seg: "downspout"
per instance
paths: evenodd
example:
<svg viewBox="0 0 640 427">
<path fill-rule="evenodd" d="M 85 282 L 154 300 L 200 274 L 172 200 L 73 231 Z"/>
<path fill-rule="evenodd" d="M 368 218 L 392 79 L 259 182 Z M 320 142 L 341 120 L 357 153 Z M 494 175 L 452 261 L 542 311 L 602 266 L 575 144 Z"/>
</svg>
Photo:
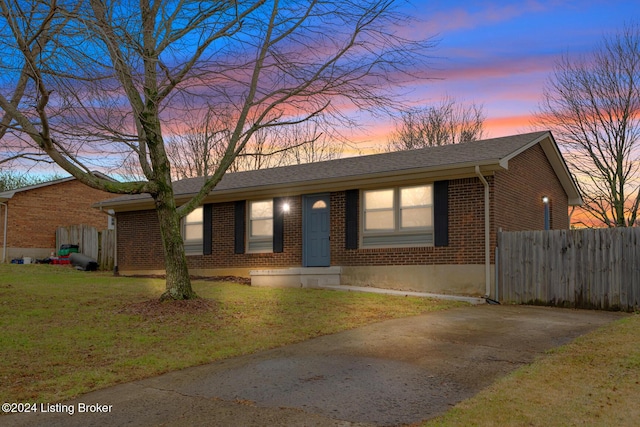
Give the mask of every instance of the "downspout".
<svg viewBox="0 0 640 427">
<path fill-rule="evenodd" d="M 113 271 L 114 275 L 118 275 L 119 274 L 118 265 L 118 231 L 117 229 L 118 225 L 117 218 L 114 214 L 113 216 L 114 220 L 114 266 Z"/>
<path fill-rule="evenodd" d="M 568 216 L 568 228 L 571 229 L 571 226 L 572 216 L 576 208 L 576 206 L 572 206 Z"/>
<path fill-rule="evenodd" d="M 4 216 L 3 238 L 3 253 L 1 262 L 4 263 L 6 262 L 7 237 L 8 213 L 8 204 L 0 201 L 0 205 L 4 206 L 5 215 Z"/>
<path fill-rule="evenodd" d="M 485 250 L 485 299 L 490 297 L 491 274 L 490 257 L 490 215 L 489 192 L 489 185 L 487 181 L 481 173 L 479 165 L 475 165 L 475 172 L 484 186 L 484 206 Z"/>
</svg>

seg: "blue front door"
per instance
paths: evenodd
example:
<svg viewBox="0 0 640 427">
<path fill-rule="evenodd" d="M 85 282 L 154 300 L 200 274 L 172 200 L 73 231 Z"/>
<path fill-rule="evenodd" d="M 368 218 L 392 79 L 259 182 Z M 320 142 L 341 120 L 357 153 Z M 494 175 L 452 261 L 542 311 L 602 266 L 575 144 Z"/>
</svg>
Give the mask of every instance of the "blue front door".
<svg viewBox="0 0 640 427">
<path fill-rule="evenodd" d="M 324 267 L 330 265 L 330 216 L 329 195 L 327 194 L 304 196 L 303 213 L 303 258 L 304 266 L 309 267 Z"/>
</svg>

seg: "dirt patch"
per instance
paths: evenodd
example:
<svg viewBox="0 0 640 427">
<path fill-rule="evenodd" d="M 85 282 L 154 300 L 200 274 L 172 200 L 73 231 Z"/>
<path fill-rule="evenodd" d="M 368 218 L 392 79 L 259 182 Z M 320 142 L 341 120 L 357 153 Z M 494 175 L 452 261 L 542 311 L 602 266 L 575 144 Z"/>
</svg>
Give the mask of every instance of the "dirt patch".
<svg viewBox="0 0 640 427">
<path fill-rule="evenodd" d="M 191 276 L 192 280 L 213 281 L 227 282 L 231 282 L 246 285 L 251 285 L 251 280 L 250 278 L 234 276 Z"/>
<path fill-rule="evenodd" d="M 234 276 L 190 276 L 191 280 L 209 281 L 226 282 L 231 282 L 246 285 L 251 285 L 251 280 L 250 278 Z M 160 279 L 164 279 L 167 277 L 164 275 L 132 275 L 127 277 L 144 278 Z"/>
<path fill-rule="evenodd" d="M 217 302 L 208 299 L 200 298 L 189 300 L 173 300 L 161 301 L 156 299 L 127 304 L 117 312 L 121 314 L 139 315 L 146 319 L 155 318 L 162 318 L 176 316 L 180 316 L 186 314 L 192 315 L 201 314 L 217 310 L 218 306 Z"/>
</svg>

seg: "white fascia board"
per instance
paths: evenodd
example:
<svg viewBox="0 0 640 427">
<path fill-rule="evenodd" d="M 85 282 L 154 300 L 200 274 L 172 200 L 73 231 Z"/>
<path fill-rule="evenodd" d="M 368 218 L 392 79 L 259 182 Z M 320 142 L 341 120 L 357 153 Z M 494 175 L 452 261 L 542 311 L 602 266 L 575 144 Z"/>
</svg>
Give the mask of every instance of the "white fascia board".
<svg viewBox="0 0 640 427">
<path fill-rule="evenodd" d="M 0 202 L 4 202 L 2 203 L 9 201 L 15 194 L 15 190 L 11 190 L 13 191 L 7 191 L 0 193 Z"/>
<path fill-rule="evenodd" d="M 571 206 L 582 205 L 583 203 L 579 190 L 572 177 L 562 155 L 559 150 L 554 138 L 549 131 L 537 138 L 526 145 L 511 153 L 500 160 L 500 166 L 508 170 L 508 161 L 539 143 L 560 182 L 568 197 L 568 204 Z"/>
</svg>

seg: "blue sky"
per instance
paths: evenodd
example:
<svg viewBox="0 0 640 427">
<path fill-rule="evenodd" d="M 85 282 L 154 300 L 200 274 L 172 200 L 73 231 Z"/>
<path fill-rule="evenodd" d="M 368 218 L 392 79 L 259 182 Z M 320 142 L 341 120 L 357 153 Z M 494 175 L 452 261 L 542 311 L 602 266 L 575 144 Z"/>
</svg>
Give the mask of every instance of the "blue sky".
<svg viewBox="0 0 640 427">
<path fill-rule="evenodd" d="M 437 103 L 445 96 L 450 96 L 462 102 L 472 102 L 483 105 L 486 117 L 485 137 L 496 137 L 529 131 L 531 116 L 537 109 L 545 82 L 552 72 L 554 63 L 564 53 L 577 56 L 591 52 L 606 34 L 612 34 L 626 24 L 640 24 L 640 0 L 628 1 L 611 0 L 583 1 L 536 0 L 528 1 L 444 1 L 413 0 L 408 12 L 419 20 L 411 27 L 404 30 L 410 38 L 431 38 L 438 41 L 437 46 L 429 53 L 432 58 L 427 74 L 434 79 L 426 81 L 417 81 L 410 89 L 409 97 L 415 107 Z M 376 119 L 365 123 L 352 138 L 362 153 L 378 150 L 386 143 L 393 126 L 393 121 Z"/>
<path fill-rule="evenodd" d="M 416 83 L 411 95 L 416 105 L 424 105 L 448 95 L 460 100 L 482 104 L 487 118 L 485 125 L 487 137 L 497 137 L 529 130 L 530 115 L 536 111 L 546 79 L 550 76 L 555 61 L 564 53 L 574 56 L 585 54 L 594 49 L 605 34 L 610 34 L 630 23 L 640 23 L 640 1 L 556 1 L 550 0 L 528 1 L 425 1 L 413 0 L 413 12 L 422 21 L 412 30 L 412 35 L 435 38 L 440 41 L 433 53 L 431 76 L 442 79 Z M 366 135 L 361 138 L 363 148 L 385 142 L 391 123 L 379 123 Z"/>
</svg>

